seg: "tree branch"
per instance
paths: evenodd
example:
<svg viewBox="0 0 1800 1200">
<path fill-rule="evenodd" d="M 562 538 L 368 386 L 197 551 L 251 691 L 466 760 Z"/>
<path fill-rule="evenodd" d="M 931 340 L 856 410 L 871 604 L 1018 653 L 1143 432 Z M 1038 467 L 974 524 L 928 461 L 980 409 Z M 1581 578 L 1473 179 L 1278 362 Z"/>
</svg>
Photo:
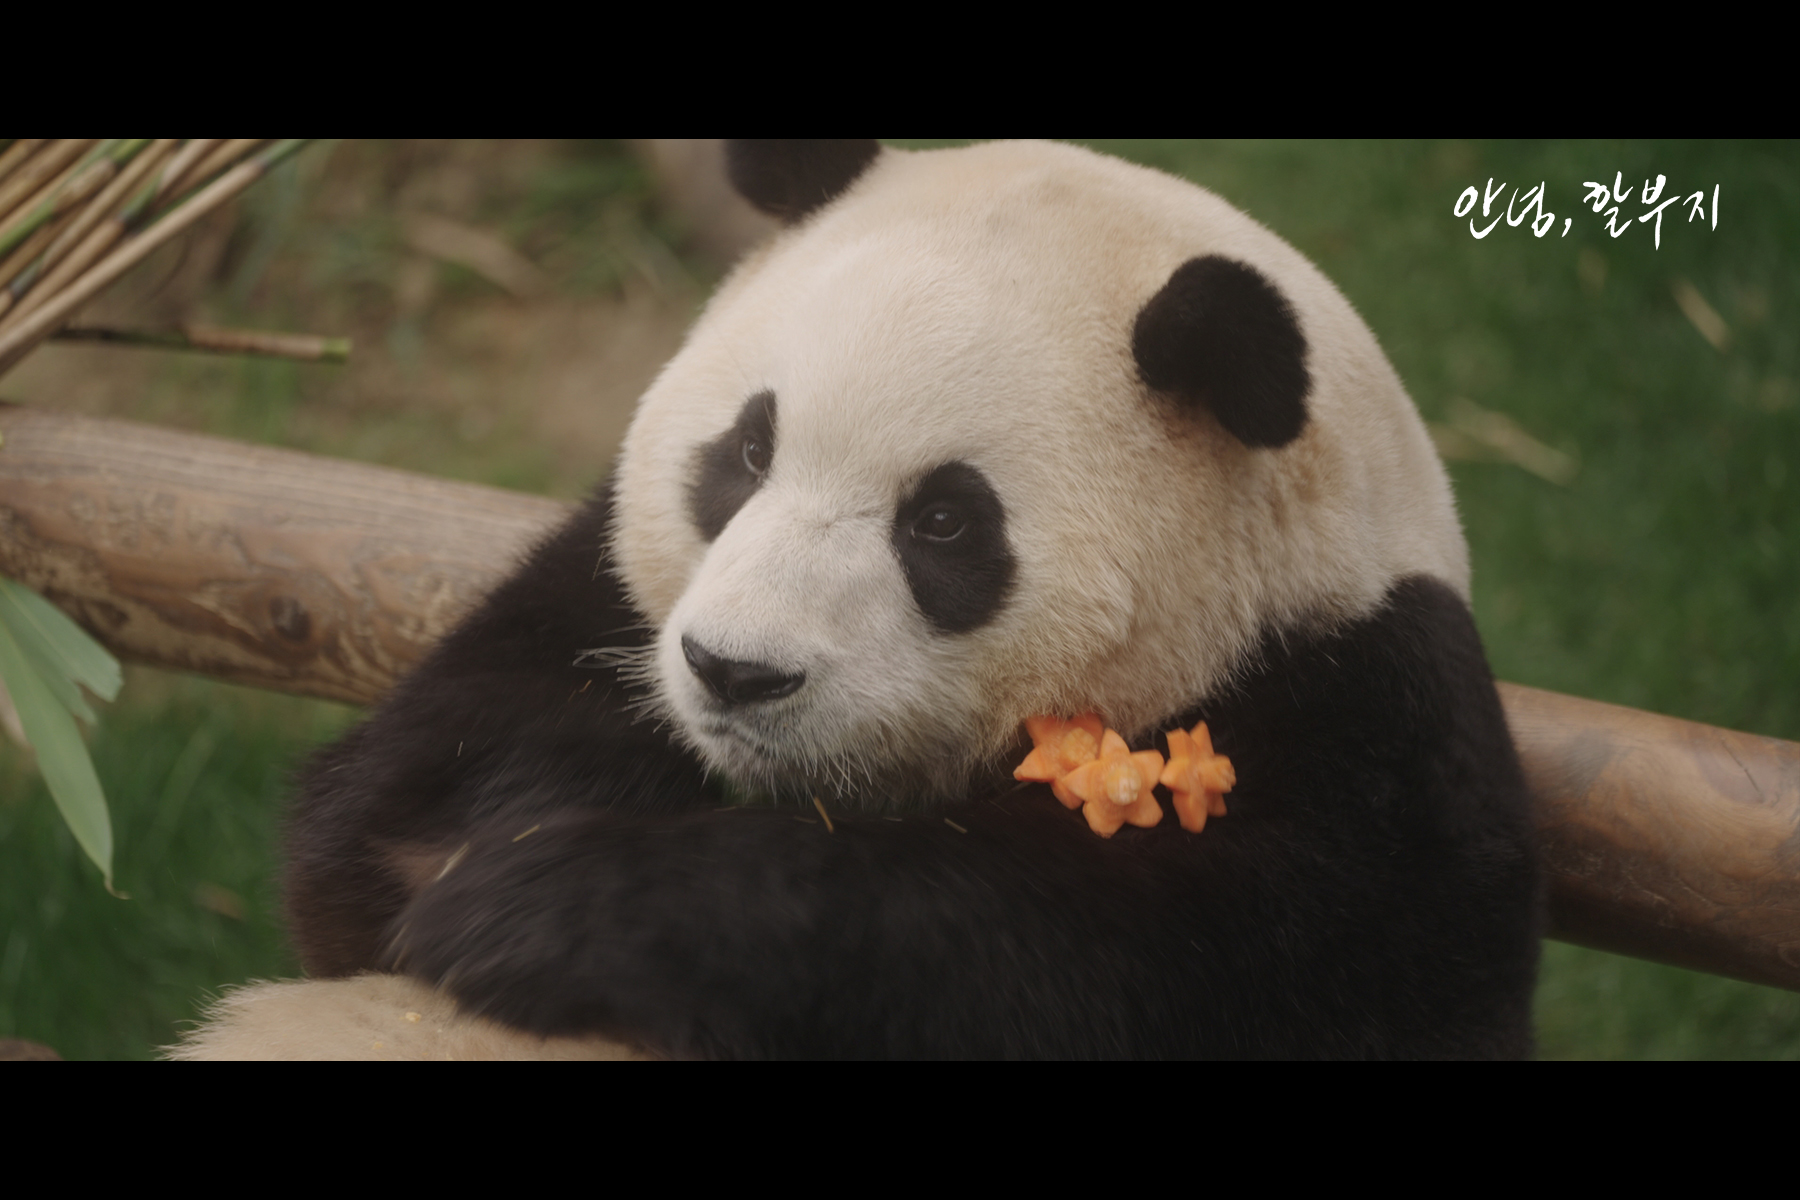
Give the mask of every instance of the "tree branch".
<svg viewBox="0 0 1800 1200">
<path fill-rule="evenodd" d="M 290 692 L 361 703 L 377 698 L 517 562 L 523 550 L 569 511 L 556 501 L 293 452 L 131 424 L 0 405 L 0 572 L 33 587 L 63 607 L 122 658 Z M 1502 683 L 1501 692 L 1531 786 L 1551 892 L 1551 931 L 1565 940 L 1800 991 L 1800 745 Z"/>
</svg>

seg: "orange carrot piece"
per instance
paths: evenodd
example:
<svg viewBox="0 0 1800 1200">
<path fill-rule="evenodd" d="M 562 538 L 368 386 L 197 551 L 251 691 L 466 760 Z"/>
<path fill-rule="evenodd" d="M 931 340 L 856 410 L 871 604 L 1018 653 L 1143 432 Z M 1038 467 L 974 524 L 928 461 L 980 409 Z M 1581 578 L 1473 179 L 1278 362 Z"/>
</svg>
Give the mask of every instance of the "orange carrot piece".
<svg viewBox="0 0 1800 1200">
<path fill-rule="evenodd" d="M 1054 794 L 1070 809 L 1079 807 L 1082 802 L 1068 793 L 1062 784 L 1064 777 L 1077 768 L 1098 758 L 1105 727 L 1097 715 L 1088 713 L 1069 720 L 1048 716 L 1031 717 L 1026 720 L 1026 728 L 1034 742 L 1034 749 L 1014 771 L 1014 777 L 1022 781 L 1051 783 Z"/>
<path fill-rule="evenodd" d="M 1152 793 L 1163 767 L 1163 757 L 1154 750 L 1132 753 L 1119 734 L 1107 729 L 1101 741 L 1099 758 L 1068 773 L 1060 782 L 1070 795 L 1079 799 L 1091 829 L 1100 836 L 1109 837 L 1126 823 L 1149 829 L 1159 823 L 1163 814 Z"/>
<path fill-rule="evenodd" d="M 1235 786 L 1235 772 L 1228 757 L 1214 753 L 1207 724 L 1201 720 L 1190 732 L 1177 729 L 1168 733 L 1170 758 L 1157 781 L 1171 790 L 1176 811 L 1183 829 L 1196 834 L 1203 829 L 1208 816 L 1225 816 L 1226 810 L 1223 795 Z"/>
</svg>

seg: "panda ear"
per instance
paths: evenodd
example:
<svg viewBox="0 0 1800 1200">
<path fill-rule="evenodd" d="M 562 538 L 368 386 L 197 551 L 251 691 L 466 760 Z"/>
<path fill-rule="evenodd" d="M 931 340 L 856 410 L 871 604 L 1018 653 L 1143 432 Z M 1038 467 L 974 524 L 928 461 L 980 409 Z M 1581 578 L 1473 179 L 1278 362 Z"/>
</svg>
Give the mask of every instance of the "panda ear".
<svg viewBox="0 0 1800 1200">
<path fill-rule="evenodd" d="M 880 145 L 875 139 L 727 139 L 726 146 L 727 175 L 738 192 L 763 212 L 791 225 L 844 192 L 880 153 Z"/>
<path fill-rule="evenodd" d="M 1133 330 L 1133 352 L 1143 379 L 1152 387 L 1173 397 L 1181 406 L 1205 406 L 1228 431 L 1249 447 L 1280 447 L 1298 437 L 1305 423 L 1310 379 L 1306 364 L 1307 346 L 1291 304 L 1261 273 L 1240 261 L 1208 255 L 1185 262 L 1139 313 Z"/>
</svg>

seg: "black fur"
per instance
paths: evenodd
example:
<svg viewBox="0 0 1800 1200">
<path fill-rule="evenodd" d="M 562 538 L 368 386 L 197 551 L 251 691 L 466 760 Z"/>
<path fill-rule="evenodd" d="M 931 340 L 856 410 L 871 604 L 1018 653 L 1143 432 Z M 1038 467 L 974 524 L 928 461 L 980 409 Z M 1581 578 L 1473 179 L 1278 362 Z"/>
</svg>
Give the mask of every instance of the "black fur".
<svg viewBox="0 0 1800 1200">
<path fill-rule="evenodd" d="M 949 462 L 930 472 L 898 507 L 892 535 L 913 599 L 933 626 L 943 633 L 965 633 L 981 626 L 1001 609 L 1010 591 L 1017 566 L 1007 540 L 1004 508 L 997 494 L 979 470 L 964 462 Z"/>
<path fill-rule="evenodd" d="M 1139 313 L 1133 331 L 1133 351 L 1144 381 L 1182 404 L 1206 407 L 1231 434 L 1250 447 L 1280 447 L 1299 435 L 1305 423 L 1310 379 L 1306 363 L 1307 345 L 1293 310 L 1281 293 L 1259 272 L 1244 263 L 1215 255 L 1186 261 Z"/>
<path fill-rule="evenodd" d="M 535 551 L 522 571 L 503 584 L 360 724 L 307 765 L 288 831 L 286 897 L 292 934 L 302 962 L 312 975 L 341 975 L 371 968 L 382 959 L 393 925 L 423 872 L 428 879 L 469 835 L 491 819 L 507 822 L 579 810 L 661 814 L 723 803 L 696 761 L 672 750 L 666 730 L 634 719 L 629 691 L 607 651 L 645 645 L 649 635 L 612 574 L 604 550 L 611 517 L 611 503 L 597 498 Z"/>
<path fill-rule="evenodd" d="M 731 139 L 726 142 L 727 173 L 735 189 L 760 210 L 791 225 L 842 194 L 876 158 L 881 148 L 875 139 Z"/>
<path fill-rule="evenodd" d="M 698 448 L 687 499 L 690 517 L 707 541 L 715 540 L 736 513 L 757 492 L 772 463 L 775 449 L 776 397 L 766 390 L 749 397 L 732 427 Z"/>
<path fill-rule="evenodd" d="M 1238 770 L 1229 814 L 1191 836 L 1173 821 L 1101 840 L 1041 786 L 1001 793 L 899 821 L 835 813 L 835 832 L 807 813 L 728 807 L 666 734 L 624 712 L 627 686 L 603 654 L 594 672 L 571 666 L 579 650 L 647 641 L 598 555 L 610 508 L 602 497 L 555 536 L 360 727 L 311 765 L 290 829 L 289 915 L 306 967 L 318 976 L 392 965 L 447 988 L 469 1008 L 539 1033 L 607 1032 L 676 1056 L 1513 1057 L 1526 1055 L 1541 906 L 1520 772 L 1473 624 L 1459 598 L 1429 578 L 1400 582 L 1375 616 L 1326 634 L 1270 630 L 1257 665 L 1200 711 Z"/>
</svg>

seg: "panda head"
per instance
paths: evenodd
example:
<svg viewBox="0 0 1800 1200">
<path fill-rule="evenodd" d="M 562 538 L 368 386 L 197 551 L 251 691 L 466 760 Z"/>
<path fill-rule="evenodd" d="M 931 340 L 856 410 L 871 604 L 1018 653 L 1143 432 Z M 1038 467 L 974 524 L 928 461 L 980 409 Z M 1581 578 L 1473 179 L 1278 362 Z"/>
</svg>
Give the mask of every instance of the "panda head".
<svg viewBox="0 0 1800 1200">
<path fill-rule="evenodd" d="M 737 144 L 730 163 L 739 190 L 787 224 L 722 286 L 680 351 L 641 400 L 618 469 L 614 556 L 627 591 L 657 629 L 649 675 L 658 707 L 712 768 L 747 787 L 879 806 L 960 794 L 1015 747 L 1025 716 L 1093 711 L 1132 739 L 1193 708 L 1245 666 L 1265 628 L 1317 627 L 1369 613 L 1399 577 L 1428 573 L 1467 595 L 1467 559 L 1445 476 L 1410 400 L 1367 329 L 1335 288 L 1290 246 L 1207 191 L 1159 173 L 1062 145 L 1005 143 L 915 154 L 855 142 Z"/>
</svg>

